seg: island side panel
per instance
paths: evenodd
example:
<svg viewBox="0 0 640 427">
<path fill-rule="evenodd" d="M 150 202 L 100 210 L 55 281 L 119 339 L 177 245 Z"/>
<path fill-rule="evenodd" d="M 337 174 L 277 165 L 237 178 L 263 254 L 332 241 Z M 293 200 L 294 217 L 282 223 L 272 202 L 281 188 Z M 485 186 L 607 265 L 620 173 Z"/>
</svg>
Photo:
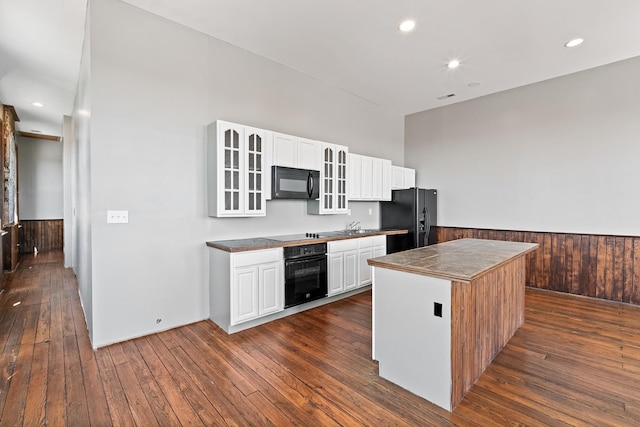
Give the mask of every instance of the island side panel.
<svg viewBox="0 0 640 427">
<path fill-rule="evenodd" d="M 452 384 L 451 407 L 455 408 L 486 368 L 507 343 L 516 331 L 524 322 L 525 268 L 525 256 L 520 256 L 476 279 L 470 283 L 452 282 L 452 321 L 451 354 Z"/>
<path fill-rule="evenodd" d="M 476 344 L 476 314 L 475 293 L 476 287 L 468 283 L 452 281 L 451 298 L 452 302 L 451 313 L 451 363 L 452 379 L 451 408 L 454 409 L 456 404 L 460 402 L 470 387 L 474 384 L 476 372 L 475 366 Z"/>
<path fill-rule="evenodd" d="M 230 264 L 230 253 L 219 249 L 209 248 L 209 299 L 210 319 L 224 330 L 225 332 L 229 333 L 230 319 L 231 299 L 230 295 L 231 281 L 230 273 L 231 269 Z"/>
<path fill-rule="evenodd" d="M 374 281 L 373 285 L 374 303 L 373 312 L 375 328 L 374 345 L 374 354 L 379 363 L 379 375 L 428 400 L 445 409 L 450 410 L 451 396 L 451 282 L 447 280 L 382 268 L 374 268 Z M 434 301 L 442 304 L 442 317 L 434 316 Z"/>
</svg>

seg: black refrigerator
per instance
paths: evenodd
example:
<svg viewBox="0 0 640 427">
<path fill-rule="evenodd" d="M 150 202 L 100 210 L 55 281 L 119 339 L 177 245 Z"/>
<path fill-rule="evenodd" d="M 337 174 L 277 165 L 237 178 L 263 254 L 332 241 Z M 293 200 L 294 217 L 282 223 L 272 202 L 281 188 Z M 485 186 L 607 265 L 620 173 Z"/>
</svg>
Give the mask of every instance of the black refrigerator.
<svg viewBox="0 0 640 427">
<path fill-rule="evenodd" d="M 386 201 L 380 202 L 380 229 L 406 229 L 410 232 L 405 235 L 393 235 L 387 236 L 387 254 L 424 246 L 435 243 L 435 237 L 437 221 L 437 190 L 433 189 L 411 188 L 392 191 L 392 201 Z"/>
</svg>

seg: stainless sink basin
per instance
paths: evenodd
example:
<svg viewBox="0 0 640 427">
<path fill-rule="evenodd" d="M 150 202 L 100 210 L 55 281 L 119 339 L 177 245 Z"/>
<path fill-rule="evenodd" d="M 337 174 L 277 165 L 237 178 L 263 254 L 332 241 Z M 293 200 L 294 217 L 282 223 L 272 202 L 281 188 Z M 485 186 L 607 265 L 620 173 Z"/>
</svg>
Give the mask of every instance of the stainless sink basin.
<svg viewBox="0 0 640 427">
<path fill-rule="evenodd" d="M 344 230 L 327 232 L 323 232 L 319 233 L 320 238 L 325 238 L 345 236 L 352 236 L 371 233 L 376 233 L 380 230 L 368 229 L 361 229 L 357 230 Z"/>
<path fill-rule="evenodd" d="M 379 231 L 380 230 L 363 229 L 359 229 L 357 230 L 345 230 L 345 233 L 350 235 L 363 234 L 374 233 Z"/>
</svg>

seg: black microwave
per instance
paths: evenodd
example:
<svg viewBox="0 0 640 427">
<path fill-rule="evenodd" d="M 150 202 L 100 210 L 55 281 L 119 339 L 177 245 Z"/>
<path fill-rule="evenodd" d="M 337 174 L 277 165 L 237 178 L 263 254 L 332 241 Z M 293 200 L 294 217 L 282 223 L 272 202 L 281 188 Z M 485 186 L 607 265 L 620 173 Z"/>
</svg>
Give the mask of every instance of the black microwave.
<svg viewBox="0 0 640 427">
<path fill-rule="evenodd" d="M 320 182 L 319 175 L 319 171 L 293 168 L 278 166 L 272 166 L 272 199 L 315 199 L 319 198 L 319 188 Z"/>
</svg>

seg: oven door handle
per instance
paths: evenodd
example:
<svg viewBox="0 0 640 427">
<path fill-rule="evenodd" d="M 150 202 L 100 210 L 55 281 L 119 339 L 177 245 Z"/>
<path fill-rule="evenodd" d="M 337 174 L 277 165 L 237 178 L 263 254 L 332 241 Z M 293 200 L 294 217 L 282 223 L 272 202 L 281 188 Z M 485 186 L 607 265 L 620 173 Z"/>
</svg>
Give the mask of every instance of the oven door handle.
<svg viewBox="0 0 640 427">
<path fill-rule="evenodd" d="M 284 259 L 286 265 L 288 261 L 310 261 L 321 260 L 326 258 L 326 254 L 316 254 L 312 255 L 302 254 L 303 255 L 293 256 Z"/>
<path fill-rule="evenodd" d="M 284 263 L 285 275 L 285 279 L 295 277 L 295 273 L 294 275 L 291 270 L 295 271 L 299 269 L 298 265 L 304 265 L 310 263 L 317 262 L 321 263 L 320 266 L 326 270 L 326 255 L 315 255 L 313 256 L 309 256 L 289 259 L 285 259 Z"/>
</svg>

